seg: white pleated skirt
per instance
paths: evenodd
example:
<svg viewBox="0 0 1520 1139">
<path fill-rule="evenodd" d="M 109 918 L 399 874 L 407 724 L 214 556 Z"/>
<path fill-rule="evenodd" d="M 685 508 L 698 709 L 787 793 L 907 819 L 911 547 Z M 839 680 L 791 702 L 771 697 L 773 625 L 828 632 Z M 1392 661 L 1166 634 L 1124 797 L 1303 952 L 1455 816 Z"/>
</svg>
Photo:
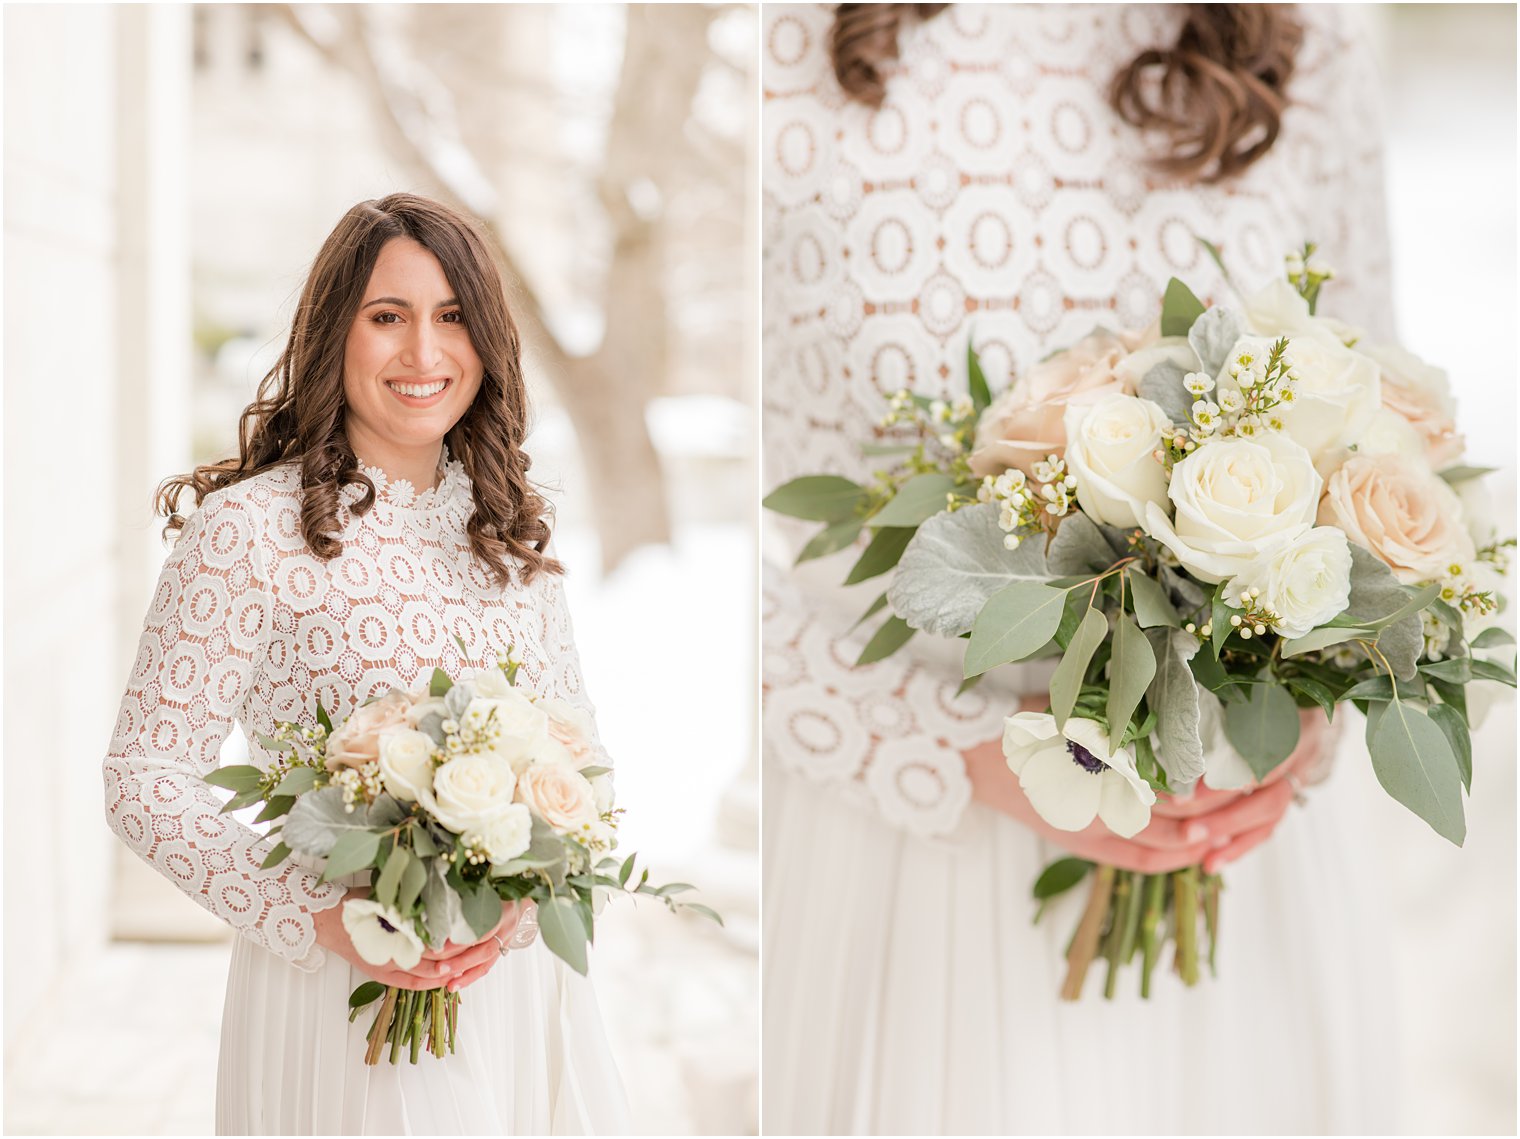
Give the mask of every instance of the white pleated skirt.
<svg viewBox="0 0 1520 1139">
<path fill-rule="evenodd" d="M 217 1134 L 338 1135 L 588 1135 L 625 1134 L 632 1130 L 626 1099 L 590 983 L 563 965 L 540 943 L 509 953 L 487 976 L 462 991 L 455 1053 L 439 1059 L 424 1053 L 415 1067 L 407 1061 L 366 1066 L 362 1061 L 374 1005 L 348 1023 L 348 995 L 367 978 L 333 953 L 317 972 L 303 972 L 240 937 L 233 952 L 222 1026 L 217 1095 Z"/>
<path fill-rule="evenodd" d="M 1270 842 L 1225 869 L 1216 977 L 1187 990 L 1162 958 L 1149 1002 L 1138 998 L 1138 975 L 1126 975 L 1117 1000 L 1102 1000 L 1105 964 L 1095 962 L 1080 1003 L 1058 1001 L 1066 944 L 1085 902 L 1085 884 L 1051 907 L 1035 927 L 1029 891 L 1041 867 L 1061 854 L 1011 818 L 974 803 L 952 837 L 932 841 L 886 825 L 872 810 L 771 761 L 765 773 L 763 1132 L 769 1134 L 1259 1134 L 1388 1133 L 1394 1122 L 1395 1039 L 1384 915 L 1364 895 L 1361 788 L 1335 771 L 1307 809 L 1292 809 Z"/>
</svg>

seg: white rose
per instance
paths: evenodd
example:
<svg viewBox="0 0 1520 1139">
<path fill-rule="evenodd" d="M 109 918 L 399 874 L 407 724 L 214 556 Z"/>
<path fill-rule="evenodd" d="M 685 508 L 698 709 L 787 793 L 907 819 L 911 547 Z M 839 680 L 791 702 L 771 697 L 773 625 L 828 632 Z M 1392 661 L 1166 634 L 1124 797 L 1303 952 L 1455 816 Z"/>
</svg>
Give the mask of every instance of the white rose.
<svg viewBox="0 0 1520 1139">
<path fill-rule="evenodd" d="M 526 852 L 531 844 L 532 818 L 529 809 L 521 804 L 513 803 L 502 814 L 492 820 L 474 836 L 494 867 L 502 865 Z"/>
<path fill-rule="evenodd" d="M 1322 526 L 1311 529 L 1307 534 L 1244 567 L 1227 585 L 1226 595 L 1233 605 L 1242 591 L 1253 587 L 1261 589 L 1258 604 L 1278 615 L 1277 632 L 1287 638 L 1301 637 L 1345 611 L 1349 602 L 1352 559 L 1346 534 L 1335 527 Z"/>
<path fill-rule="evenodd" d="M 533 761 L 534 757 L 545 750 L 549 740 L 547 716 L 522 691 L 509 687 L 504 696 L 493 698 L 474 698 L 464 712 L 463 725 L 477 731 L 484 729 L 489 722 L 497 732 L 496 742 L 490 751 L 509 762 L 515 771 L 519 771 Z"/>
<path fill-rule="evenodd" d="M 596 809 L 599 814 L 604 814 L 613 808 L 615 800 L 614 789 L 610 772 L 592 778 L 589 782 L 594 792 Z"/>
<path fill-rule="evenodd" d="M 1186 372 L 1194 371 L 1198 365 L 1198 358 L 1186 336 L 1172 336 L 1154 340 L 1122 357 L 1113 367 L 1113 373 L 1125 392 L 1135 392 L 1150 371 L 1160 364 L 1171 364 Z"/>
<path fill-rule="evenodd" d="M 1382 404 L 1379 369 L 1371 359 L 1347 348 L 1327 332 L 1322 335 L 1291 335 L 1286 351 L 1296 378 L 1293 403 L 1279 406 L 1270 413 L 1281 418 L 1285 434 L 1306 449 L 1322 475 L 1339 462 L 1346 449 L 1358 442 Z M 1268 357 L 1273 340 L 1249 335 L 1240 339 L 1228 355 L 1227 362 L 1247 352 L 1261 361 Z M 1239 384 L 1224 369 L 1218 378 L 1220 390 L 1239 390 Z"/>
<path fill-rule="evenodd" d="M 1361 454 L 1373 454 L 1394 453 L 1410 455 L 1422 455 L 1425 449 L 1425 441 L 1411 424 L 1401 416 L 1384 407 L 1378 409 L 1357 443 L 1357 452 Z"/>
<path fill-rule="evenodd" d="M 1453 492 L 1461 504 L 1465 523 L 1476 547 L 1480 548 L 1495 543 L 1499 538 L 1498 517 L 1491 491 L 1485 478 L 1477 477 L 1460 480 L 1451 484 Z"/>
<path fill-rule="evenodd" d="M 1165 544 L 1189 572 L 1202 581 L 1215 583 L 1235 575 L 1259 557 L 1307 533 L 1312 526 L 1323 482 L 1302 447 L 1282 435 L 1270 433 L 1251 439 L 1227 438 L 1206 444 L 1175 465 L 1168 493 L 1176 509 L 1175 525 L 1156 504 L 1148 504 L 1142 526 L 1150 536 Z"/>
<path fill-rule="evenodd" d="M 430 790 L 433 782 L 433 767 L 431 758 L 434 747 L 432 739 L 423 733 L 412 729 L 397 729 L 382 734 L 380 741 L 379 763 L 380 771 L 386 790 L 394 797 L 403 802 L 415 802 L 423 791 Z"/>
<path fill-rule="evenodd" d="M 475 670 L 468 680 L 473 694 L 476 698 L 499 699 L 504 698 L 515 689 L 507 680 L 505 674 L 498 668 Z"/>
<path fill-rule="evenodd" d="M 1272 340 L 1285 335 L 1291 338 L 1311 338 L 1344 346 L 1337 326 L 1310 314 L 1307 301 L 1284 277 L 1278 277 L 1246 301 L 1245 310 L 1247 325 L 1252 333 Z"/>
<path fill-rule="evenodd" d="M 1150 400 L 1124 395 L 1110 395 L 1089 406 L 1070 405 L 1065 415 L 1065 428 L 1068 440 L 1066 459 L 1070 471 L 1077 481 L 1077 496 L 1082 509 L 1100 523 L 1122 528 L 1138 526 L 1148 503 L 1164 507 L 1167 502 L 1166 473 L 1153 456 L 1164 433 L 1171 425 L 1166 413 Z"/>
<path fill-rule="evenodd" d="M 456 757 L 436 770 L 432 791 L 419 794 L 418 801 L 447 827 L 460 834 L 481 833 L 503 815 L 512 802 L 517 780 L 509 764 L 499 756 L 488 754 L 465 754 Z"/>
<path fill-rule="evenodd" d="M 523 770 L 518 783 L 518 797 L 530 810 L 558 833 L 564 834 L 578 831 L 597 819 L 596 796 L 589 782 L 577 772 L 559 765 L 535 765 Z"/>
</svg>

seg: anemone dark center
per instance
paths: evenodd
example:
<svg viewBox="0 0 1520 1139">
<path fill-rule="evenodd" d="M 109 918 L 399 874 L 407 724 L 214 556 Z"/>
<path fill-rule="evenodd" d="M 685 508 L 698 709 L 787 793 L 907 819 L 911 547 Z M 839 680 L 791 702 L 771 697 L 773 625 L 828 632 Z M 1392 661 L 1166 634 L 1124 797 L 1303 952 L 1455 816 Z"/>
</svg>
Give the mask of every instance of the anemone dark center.
<svg viewBox="0 0 1520 1139">
<path fill-rule="evenodd" d="M 1067 741 L 1067 748 L 1075 763 L 1084 770 L 1093 774 L 1101 773 L 1108 766 L 1084 747 L 1074 741 Z"/>
<path fill-rule="evenodd" d="M 396 927 L 392 926 L 385 918 L 379 917 L 377 920 L 386 933 L 393 933 L 397 932 Z"/>
</svg>

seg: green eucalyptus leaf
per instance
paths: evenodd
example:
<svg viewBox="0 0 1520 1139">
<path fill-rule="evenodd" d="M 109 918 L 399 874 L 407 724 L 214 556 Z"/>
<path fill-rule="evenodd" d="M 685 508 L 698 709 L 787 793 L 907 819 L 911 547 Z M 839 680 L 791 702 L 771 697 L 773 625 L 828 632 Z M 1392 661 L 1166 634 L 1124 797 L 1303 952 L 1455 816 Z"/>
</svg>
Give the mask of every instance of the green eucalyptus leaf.
<svg viewBox="0 0 1520 1139">
<path fill-rule="evenodd" d="M 1285 681 L 1290 689 L 1308 698 L 1325 711 L 1328 720 L 1333 721 L 1337 698 L 1334 692 L 1324 684 L 1310 677 L 1296 676 Z"/>
<path fill-rule="evenodd" d="M 380 904 L 389 908 L 395 908 L 397 891 L 401 878 L 402 872 L 410 862 L 416 861 L 406 849 L 398 846 L 391 851 L 374 883 L 373 896 Z"/>
<path fill-rule="evenodd" d="M 414 857 L 408 860 L 401 876 L 397 894 L 397 905 L 402 913 L 407 913 L 417 900 L 428 879 L 426 864 Z"/>
<path fill-rule="evenodd" d="M 586 927 L 576 904 L 566 897 L 558 896 L 542 900 L 538 907 L 539 930 L 546 946 L 557 956 L 583 977 L 588 972 Z"/>
<path fill-rule="evenodd" d="M 968 336 L 967 357 L 968 389 L 976 412 L 984 410 L 991 402 L 990 390 L 977 353 Z"/>
<path fill-rule="evenodd" d="M 1071 642 L 1052 676 L 1049 686 L 1051 709 L 1058 727 L 1063 727 L 1074 709 L 1077 697 L 1084 683 L 1093 654 L 1108 635 L 1108 623 L 1101 610 L 1088 607 Z"/>
<path fill-rule="evenodd" d="M 884 592 L 876 599 L 851 627 L 851 631 L 858 627 L 885 607 L 889 596 Z"/>
<path fill-rule="evenodd" d="M 847 548 L 854 543 L 862 531 L 864 524 L 863 519 L 854 518 L 829 524 L 805 544 L 794 563 L 799 565 L 807 561 L 823 557 Z"/>
<path fill-rule="evenodd" d="M 1445 735 L 1456 760 L 1464 788 L 1470 793 L 1472 773 L 1472 754 L 1470 733 L 1464 717 L 1455 709 L 1445 704 L 1430 705 L 1426 713 L 1429 718 Z"/>
<path fill-rule="evenodd" d="M 856 662 L 856 667 L 871 664 L 886 658 L 903 646 L 917 632 L 901 618 L 894 615 L 881 625 L 865 646 Z"/>
<path fill-rule="evenodd" d="M 302 766 L 292 769 L 283 777 L 274 789 L 274 795 L 298 797 L 315 787 L 320 773 L 316 768 Z"/>
<path fill-rule="evenodd" d="M 1061 619 L 1066 593 L 1035 582 L 1017 581 L 997 592 L 981 610 L 974 623 L 964 662 L 964 676 L 978 675 L 1002 664 L 1023 659 L 1040 650 L 1051 640 Z"/>
<path fill-rule="evenodd" d="M 1150 643 L 1131 617 L 1121 614 L 1117 619 L 1114 630 L 1113 654 L 1110 661 L 1107 711 L 1110 749 L 1118 749 L 1135 711 L 1156 673 L 1157 661 Z"/>
<path fill-rule="evenodd" d="M 1160 332 L 1163 337 L 1186 336 L 1194 323 L 1205 311 L 1205 307 L 1185 283 L 1174 277 L 1168 281 L 1163 298 Z"/>
<path fill-rule="evenodd" d="M 1352 640 L 1371 640 L 1377 635 L 1375 630 L 1361 626 L 1353 627 L 1325 627 L 1312 630 L 1302 637 L 1285 640 L 1282 645 L 1281 654 L 1284 658 L 1291 658 L 1317 651 Z"/>
<path fill-rule="evenodd" d="M 1516 672 L 1508 666 L 1497 662 L 1475 659 L 1471 659 L 1471 666 L 1472 674 L 1475 680 L 1491 680 L 1506 684 L 1511 687 L 1516 687 Z"/>
<path fill-rule="evenodd" d="M 297 801 L 296 796 L 284 795 L 276 795 L 267 800 L 263 809 L 254 817 L 253 822 L 258 823 L 270 821 L 286 814 L 292 809 Z"/>
<path fill-rule="evenodd" d="M 1225 732 L 1230 743 L 1245 760 L 1258 780 L 1263 779 L 1293 752 L 1299 740 L 1300 723 L 1295 702 L 1285 690 L 1270 680 L 1252 686 L 1248 700 L 1243 702 L 1225 704 Z"/>
<path fill-rule="evenodd" d="M 1449 484 L 1453 484 L 1481 477 L 1494 472 L 1497 468 L 1482 467 L 1466 465 L 1457 465 L 1445 469 L 1438 472 L 1439 476 Z"/>
<path fill-rule="evenodd" d="M 896 566 L 916 531 L 911 527 L 885 527 L 878 529 L 846 578 L 844 584 L 853 585 L 877 576 Z"/>
<path fill-rule="evenodd" d="M 261 869 L 270 869 L 280 864 L 291 854 L 291 848 L 282 841 L 275 845 L 261 865 Z"/>
<path fill-rule="evenodd" d="M 948 475 L 932 473 L 917 475 L 909 479 L 887 503 L 870 518 L 870 524 L 879 527 L 913 527 L 946 510 L 947 496 L 957 485 L 956 480 Z"/>
<path fill-rule="evenodd" d="M 1132 600 L 1132 605 L 1137 623 L 1142 629 L 1163 626 L 1180 628 L 1181 620 L 1162 587 L 1155 579 L 1138 572 L 1124 574 Z"/>
<path fill-rule="evenodd" d="M 841 521 L 854 515 L 868 501 L 867 489 L 843 477 L 831 475 L 811 475 L 793 480 L 774 490 L 762 500 L 763 507 L 778 513 L 807 520 L 829 522 Z"/>
<path fill-rule="evenodd" d="M 359 1009 L 383 997 L 386 991 L 386 986 L 379 982 L 371 980 L 363 983 L 356 988 L 350 996 L 348 1003 L 350 1009 Z"/>
<path fill-rule="evenodd" d="M 260 768 L 250 765 L 231 765 L 217 768 L 203 777 L 203 781 L 210 785 L 240 793 L 255 790 L 265 773 Z"/>
<path fill-rule="evenodd" d="M 1386 791 L 1455 845 L 1462 846 L 1466 830 L 1461 798 L 1461 772 L 1445 731 L 1412 705 L 1400 701 L 1386 705 L 1375 723 L 1369 718 L 1369 744 L 1374 772 Z"/>
<path fill-rule="evenodd" d="M 502 919 L 501 899 L 489 885 L 483 883 L 461 892 L 461 904 L 464 920 L 477 939 L 483 939 Z"/>
<path fill-rule="evenodd" d="M 377 857 L 382 836 L 376 832 L 364 830 L 351 830 L 341 834 L 327 855 L 321 880 L 327 882 L 371 867 Z M 287 823 L 287 836 L 290 827 Z"/>
<path fill-rule="evenodd" d="M 441 668 L 435 668 L 431 676 L 429 687 L 429 694 L 433 697 L 444 697 L 453 686 L 453 682 Z"/>
<path fill-rule="evenodd" d="M 1486 649 L 1492 647 L 1515 644 L 1515 638 L 1504 628 L 1497 626 L 1493 626 L 1478 633 L 1470 642 L 1472 648 Z"/>
</svg>

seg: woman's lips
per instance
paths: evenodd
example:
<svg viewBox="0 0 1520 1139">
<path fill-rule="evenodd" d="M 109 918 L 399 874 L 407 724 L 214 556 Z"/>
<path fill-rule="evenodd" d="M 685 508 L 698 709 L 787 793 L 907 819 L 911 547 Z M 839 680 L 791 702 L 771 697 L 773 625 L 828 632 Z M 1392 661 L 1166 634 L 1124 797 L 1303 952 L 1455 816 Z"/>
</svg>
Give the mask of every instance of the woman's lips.
<svg viewBox="0 0 1520 1139">
<path fill-rule="evenodd" d="M 444 377 L 436 379 L 413 381 L 391 380 L 384 381 L 386 387 L 404 405 L 412 407 L 426 407 L 434 405 L 441 400 L 453 382 L 451 378 Z"/>
</svg>

